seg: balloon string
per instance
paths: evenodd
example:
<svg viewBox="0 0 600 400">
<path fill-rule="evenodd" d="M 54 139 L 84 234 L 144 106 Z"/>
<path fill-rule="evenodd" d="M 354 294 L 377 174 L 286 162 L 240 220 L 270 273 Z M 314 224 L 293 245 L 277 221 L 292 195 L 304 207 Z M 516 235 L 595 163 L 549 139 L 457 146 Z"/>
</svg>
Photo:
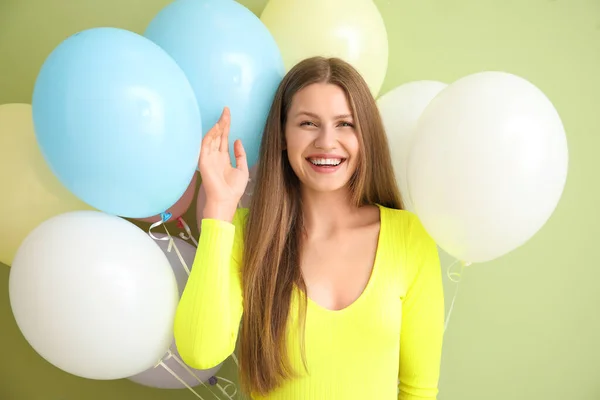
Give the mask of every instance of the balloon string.
<svg viewBox="0 0 600 400">
<path fill-rule="evenodd" d="M 239 363 L 238 359 L 235 354 L 236 353 L 232 353 L 231 356 L 237 367 L 239 368 Z"/>
<path fill-rule="evenodd" d="M 227 384 L 222 389 L 226 394 L 227 396 L 234 397 L 237 393 L 238 392 L 237 387 L 234 382 L 231 381 L 225 378 L 218 376 L 219 380 L 225 381 Z M 231 357 L 239 369 L 239 362 L 235 353 L 232 353 Z M 234 393 L 230 394 L 226 391 L 231 387 L 233 387 L 233 392 Z"/>
<path fill-rule="evenodd" d="M 220 399 L 205 383 L 205 382 L 200 379 L 178 356 L 174 354 L 169 350 L 169 353 L 172 358 L 183 368 L 193 377 L 201 384 L 209 390 L 217 399 L 217 400 L 221 400 Z M 231 399 L 229 400 L 234 400 L 225 392 L 223 393 Z M 219 384 L 217 385 L 221 391 L 223 391 Z"/>
<path fill-rule="evenodd" d="M 444 332 L 446 332 L 454 307 L 456 298 L 457 298 L 458 292 L 459 290 L 460 280 L 456 283 L 455 290 L 451 303 L 444 325 Z"/>
<path fill-rule="evenodd" d="M 161 219 L 160 220 L 156 222 L 151 224 L 149 228 L 148 233 L 154 240 L 167 240 L 169 239 L 156 237 L 152 232 L 152 230 L 162 225 L 166 222 L 171 218 L 171 214 L 169 213 L 163 213 L 160 215 Z"/>
<path fill-rule="evenodd" d="M 184 218 L 179 217 L 178 220 L 185 231 L 185 233 L 183 232 L 179 233 L 179 237 L 185 240 L 190 240 L 194 243 L 197 248 L 198 246 L 198 242 L 194 237 L 191 232 L 191 230 L 188 224 L 182 219 Z"/>
<path fill-rule="evenodd" d="M 226 382 L 228 384 L 224 386 L 222 390 L 225 391 L 227 396 L 234 397 L 237 393 L 237 388 L 234 382 L 228 380 L 222 377 L 218 376 L 217 378 Z M 227 390 L 231 387 L 233 387 L 233 393 L 231 394 L 227 393 Z"/>
<path fill-rule="evenodd" d="M 164 223 L 169 219 L 170 215 L 161 214 L 161 220 L 151 225 L 148 232 L 151 237 L 155 240 L 169 241 L 167 251 L 169 252 L 174 248 L 176 253 L 186 272 L 189 277 L 190 271 L 171 235 L 168 229 Z M 185 363 L 168 349 L 167 360 L 172 358 L 192 376 L 205 387 L 219 400 L 221 400 Z M 217 377 L 228 384 L 224 387 L 217 383 L 219 390 L 230 400 L 234 400 L 233 398 L 237 393 L 237 386 L 231 381 L 222 377 Z M 176 379 L 192 392 L 197 397 L 203 400 L 203 398 L 161 360 L 157 365 L 161 366 L 171 374 Z M 177 219 L 183 226 L 188 236 L 180 232 L 180 237 L 185 240 L 191 239 L 197 247 L 199 243 L 194 239 L 189 227 L 181 217 Z M 157 237 L 152 233 L 152 229 L 156 228 L 162 224 L 168 237 Z M 233 352 L 231 356 L 239 368 L 239 361 Z M 233 386 L 233 393 L 230 395 L 226 390 Z"/>
<path fill-rule="evenodd" d="M 465 267 L 471 265 L 471 263 L 462 261 L 457 259 L 447 268 L 447 276 L 452 282 L 456 283 L 455 289 L 449 310 L 445 320 L 444 327 L 444 333 L 447 329 L 454 307 L 458 294 L 463 271 Z M 459 272 L 453 271 L 451 270 L 455 265 L 460 263 L 461 268 Z"/>
<path fill-rule="evenodd" d="M 191 387 L 181 378 L 170 368 L 162 361 L 160 361 L 159 365 L 163 367 L 166 370 L 176 379 L 195 395 L 198 399 L 204 400 L 204 398 L 199 394 Z"/>
<path fill-rule="evenodd" d="M 174 241 L 169 231 L 166 226 L 167 225 L 163 225 L 169 241 L 169 245 L 167 251 L 170 252 L 171 248 L 175 249 L 176 254 L 178 257 L 182 265 L 188 276 L 190 275 L 190 270 L 180 251 Z"/>
<path fill-rule="evenodd" d="M 234 390 L 232 394 L 231 395 L 227 394 L 229 397 L 230 395 L 232 399 L 237 393 L 237 388 L 236 390 L 235 385 L 232 386 L 234 386 Z M 222 388 L 226 392 L 232 385 L 233 384 L 228 384 Z M 224 379 L 220 377 L 219 377 L 219 379 Z"/>
<path fill-rule="evenodd" d="M 168 241 L 167 252 L 171 252 L 173 248 L 188 276 L 190 275 L 190 270 L 188 266 L 180 252 L 173 238 L 169 232 L 165 224 L 172 215 L 168 213 L 162 213 L 161 216 L 161 220 L 152 224 L 149 229 L 148 233 L 154 240 L 161 241 Z M 153 234 L 152 230 L 162 225 L 163 226 L 167 235 L 166 237 L 159 237 Z"/>
<path fill-rule="evenodd" d="M 230 395 L 227 392 L 218 382 L 217 385 L 217 386 L 223 394 L 224 395 L 230 400 L 234 400 L 233 396 L 237 393 L 237 390 L 234 391 L 233 395 Z M 227 387 L 231 386 L 229 385 L 225 386 Z"/>
</svg>

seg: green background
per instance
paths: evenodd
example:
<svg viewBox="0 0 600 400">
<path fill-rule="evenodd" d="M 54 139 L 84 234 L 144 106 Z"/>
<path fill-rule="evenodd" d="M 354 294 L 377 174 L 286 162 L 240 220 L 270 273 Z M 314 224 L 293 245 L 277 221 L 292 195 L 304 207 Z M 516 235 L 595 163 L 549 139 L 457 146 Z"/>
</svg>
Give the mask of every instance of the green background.
<svg viewBox="0 0 600 400">
<path fill-rule="evenodd" d="M 600 237 L 600 220 L 597 209 L 600 199 L 598 186 L 600 110 L 600 0 L 378 0 L 377 4 L 384 17 L 389 34 L 390 58 L 388 73 L 382 93 L 398 85 L 412 80 L 429 79 L 451 82 L 464 75 L 485 70 L 502 70 L 522 76 L 541 88 L 557 107 L 567 130 L 570 155 L 569 177 L 562 201 L 547 225 L 525 246 L 494 262 L 470 267 L 466 270 L 445 342 L 439 398 L 443 400 L 600 399 L 600 319 L 598 315 L 600 296 L 595 240 Z M 44 59 L 60 41 L 78 30 L 98 26 L 115 26 L 141 32 L 167 0 L 0 0 L 0 103 L 29 102 L 35 77 Z M 9 306 L 7 288 L 9 268 L 2 266 L 0 274 L 0 336 L 2 343 L 0 362 L 0 399 L 19 400 L 170 399 L 195 399 L 187 390 L 165 391 L 138 386 L 128 381 L 92 381 L 68 375 L 47 363 L 28 346 L 15 325 Z M 241 2 L 258 14 L 264 6 L 265 0 L 247 0 Z M 221 373 L 230 380 L 235 377 L 233 365 L 229 360 Z M 446 280 L 448 306 L 455 286 Z M 201 390 L 206 399 L 216 398 Z M 443 257 L 445 266 L 452 261 Z"/>
</svg>

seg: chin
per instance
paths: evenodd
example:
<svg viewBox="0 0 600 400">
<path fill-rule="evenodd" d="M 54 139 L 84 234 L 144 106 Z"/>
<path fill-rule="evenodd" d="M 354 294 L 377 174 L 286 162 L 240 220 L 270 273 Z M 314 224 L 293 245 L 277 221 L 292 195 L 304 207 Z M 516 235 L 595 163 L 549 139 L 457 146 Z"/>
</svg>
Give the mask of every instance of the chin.
<svg viewBox="0 0 600 400">
<path fill-rule="evenodd" d="M 316 182 L 312 181 L 302 182 L 303 186 L 311 191 L 320 193 L 337 192 L 341 191 L 348 190 L 349 180 L 339 182 Z"/>
</svg>

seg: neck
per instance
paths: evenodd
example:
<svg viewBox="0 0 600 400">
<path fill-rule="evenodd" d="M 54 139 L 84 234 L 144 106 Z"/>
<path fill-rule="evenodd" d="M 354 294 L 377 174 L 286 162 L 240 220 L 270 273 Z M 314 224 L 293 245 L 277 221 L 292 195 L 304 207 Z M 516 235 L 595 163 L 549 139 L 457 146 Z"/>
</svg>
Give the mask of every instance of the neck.
<svg viewBox="0 0 600 400">
<path fill-rule="evenodd" d="M 358 210 L 357 206 L 352 205 L 350 199 L 350 192 L 347 188 L 333 192 L 315 192 L 303 188 L 302 193 L 302 203 L 303 221 L 307 234 L 320 236 L 323 235 L 328 235 L 339 229 L 349 225 L 354 215 Z"/>
</svg>

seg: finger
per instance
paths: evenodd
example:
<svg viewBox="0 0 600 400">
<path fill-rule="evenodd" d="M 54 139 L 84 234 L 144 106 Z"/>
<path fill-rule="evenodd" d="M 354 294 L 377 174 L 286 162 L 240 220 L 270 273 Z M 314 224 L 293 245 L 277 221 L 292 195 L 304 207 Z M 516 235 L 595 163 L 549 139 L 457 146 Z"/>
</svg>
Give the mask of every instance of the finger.
<svg viewBox="0 0 600 400">
<path fill-rule="evenodd" d="M 201 154 L 209 154 L 213 152 L 218 150 L 220 139 L 214 137 L 213 132 L 209 131 L 202 140 L 201 147 Z"/>
<path fill-rule="evenodd" d="M 217 152 L 219 151 L 220 141 L 221 140 L 220 137 L 214 137 L 211 142 L 210 148 L 211 150 L 211 152 Z"/>
<path fill-rule="evenodd" d="M 229 152 L 229 142 L 228 142 L 230 127 L 230 110 L 226 107 L 225 107 L 219 122 L 219 125 L 221 129 L 220 146 L 219 150 L 222 152 Z"/>
<path fill-rule="evenodd" d="M 248 167 L 247 162 L 246 153 L 242 144 L 241 140 L 237 139 L 234 143 L 234 153 L 236 161 L 236 168 L 242 171 L 248 172 Z"/>
<path fill-rule="evenodd" d="M 205 135 L 202 140 L 201 145 L 200 153 L 201 155 L 208 154 L 211 152 L 211 146 L 212 140 L 211 133 L 210 131 L 205 134 Z"/>
<path fill-rule="evenodd" d="M 220 143 L 220 137 L 223 130 L 222 128 L 224 116 L 224 111 L 219 118 L 219 119 L 204 136 L 201 145 L 201 154 L 205 153 L 209 153 L 213 151 L 218 151 Z"/>
<path fill-rule="evenodd" d="M 212 141 L 213 140 L 220 137 L 224 128 L 222 128 L 224 116 L 223 112 L 219 117 L 219 118 L 216 122 L 207 133 L 206 135 L 210 137 Z"/>
</svg>

